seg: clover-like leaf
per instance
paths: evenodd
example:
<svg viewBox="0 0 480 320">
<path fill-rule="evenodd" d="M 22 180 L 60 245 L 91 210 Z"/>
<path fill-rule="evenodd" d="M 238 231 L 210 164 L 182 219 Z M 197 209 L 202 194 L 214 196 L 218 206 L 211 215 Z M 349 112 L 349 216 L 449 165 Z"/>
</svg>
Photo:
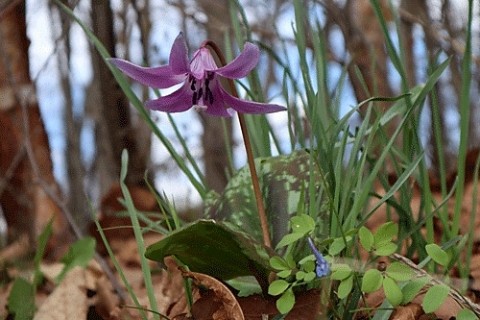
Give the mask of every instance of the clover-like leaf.
<svg viewBox="0 0 480 320">
<path fill-rule="evenodd" d="M 456 320 L 477 320 L 478 318 L 478 316 L 471 310 L 467 309 L 463 309 L 459 311 L 456 316 Z"/>
<path fill-rule="evenodd" d="M 399 286 L 398 285 L 392 278 L 387 277 L 383 279 L 383 288 L 387 299 L 394 307 L 399 305 L 402 302 L 403 298 L 403 294 Z"/>
<path fill-rule="evenodd" d="M 362 282 L 361 290 L 366 293 L 370 293 L 376 291 L 381 287 L 383 282 L 383 278 L 382 274 L 379 270 L 375 269 L 370 269 L 365 272 L 365 273 L 363 277 Z"/>
<path fill-rule="evenodd" d="M 408 282 L 402 289 L 403 297 L 403 299 L 402 304 L 406 304 L 410 302 L 417 296 L 420 291 L 426 284 L 429 280 L 428 277 L 421 277 Z"/>
<path fill-rule="evenodd" d="M 415 272 L 408 266 L 400 262 L 393 262 L 388 266 L 386 270 L 386 274 L 391 278 L 397 281 L 408 281 L 412 279 L 415 275 Z"/>
<path fill-rule="evenodd" d="M 284 292 L 276 302 L 276 306 L 279 312 L 283 314 L 286 314 L 293 309 L 295 302 L 295 297 L 292 288 L 290 288 Z"/>
<path fill-rule="evenodd" d="M 268 292 L 269 294 L 274 296 L 282 294 L 284 292 L 289 288 L 290 284 L 290 283 L 282 279 L 279 279 L 275 280 L 271 283 L 270 284 L 268 288 Z"/>
<path fill-rule="evenodd" d="M 425 295 L 422 303 L 422 307 L 425 313 L 430 313 L 435 311 L 443 304 L 449 293 L 450 288 L 444 285 L 435 285 L 430 288 Z"/>
<path fill-rule="evenodd" d="M 374 236 L 374 245 L 377 249 L 378 248 L 382 246 L 386 243 L 387 243 L 391 242 L 394 237 L 398 234 L 398 225 L 395 223 L 390 221 L 390 222 L 385 223 L 378 228 Z"/>
<path fill-rule="evenodd" d="M 398 247 L 395 243 L 391 242 L 386 242 L 388 243 L 382 243 L 382 245 L 375 249 L 374 253 L 379 256 L 388 256 L 396 252 L 396 251 Z"/>
<path fill-rule="evenodd" d="M 350 293 L 352 291 L 353 285 L 353 274 L 342 281 L 340 283 L 338 287 L 337 295 L 339 299 L 343 299 L 347 297 Z"/>
<path fill-rule="evenodd" d="M 304 237 L 304 234 L 300 233 L 289 233 L 291 234 L 286 234 L 278 243 L 276 247 L 277 249 L 291 244 L 295 242 Z"/>
<path fill-rule="evenodd" d="M 427 244 L 425 247 L 427 254 L 437 263 L 443 266 L 447 266 L 450 261 L 450 259 L 447 252 L 441 248 L 441 247 L 436 244 L 432 243 L 433 244 Z"/>
<path fill-rule="evenodd" d="M 374 243 L 374 236 L 372 232 L 367 228 L 364 226 L 362 226 L 358 231 L 359 240 L 361 244 L 366 251 L 370 252 Z"/>
<path fill-rule="evenodd" d="M 306 214 L 298 214 L 300 215 L 293 216 L 290 220 L 291 227 L 293 233 L 299 233 L 303 235 L 305 235 L 311 232 L 315 229 L 315 223 L 314 219 L 310 216 Z"/>
<path fill-rule="evenodd" d="M 317 276 L 318 275 L 314 272 L 309 272 L 305 274 L 304 278 L 304 282 L 308 282 L 306 283 L 313 281 Z"/>
<path fill-rule="evenodd" d="M 346 241 L 347 243 L 349 242 L 353 239 L 352 238 L 351 236 L 346 236 L 345 238 L 341 237 L 337 238 L 336 237 L 330 245 L 329 248 L 329 255 L 334 256 L 338 255 L 346 246 Z"/>
<path fill-rule="evenodd" d="M 332 270 L 331 279 L 334 280 L 339 280 L 341 281 L 345 279 L 350 276 L 353 272 L 353 271 L 349 265 L 345 264 L 337 264 L 333 266 L 332 265 Z"/>
<path fill-rule="evenodd" d="M 307 261 L 301 265 L 303 271 L 307 272 L 311 272 L 314 271 L 316 266 L 315 261 Z"/>
</svg>

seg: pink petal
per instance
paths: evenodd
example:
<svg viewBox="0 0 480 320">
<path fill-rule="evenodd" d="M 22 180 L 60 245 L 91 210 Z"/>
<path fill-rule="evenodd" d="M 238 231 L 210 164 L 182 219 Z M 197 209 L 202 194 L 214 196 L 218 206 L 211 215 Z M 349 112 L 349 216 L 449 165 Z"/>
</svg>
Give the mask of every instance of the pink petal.
<svg viewBox="0 0 480 320">
<path fill-rule="evenodd" d="M 180 76 L 173 74 L 169 66 L 167 65 L 152 68 L 139 66 L 132 63 L 122 59 L 112 58 L 107 60 L 114 65 L 120 70 L 128 76 L 137 81 L 145 85 L 155 88 L 167 88 L 172 86 L 181 82 L 185 79 L 185 76 Z"/>
<path fill-rule="evenodd" d="M 216 96 L 213 103 L 206 108 L 205 112 L 210 115 L 224 117 L 230 117 L 234 114 L 234 110 L 225 105 L 224 101 L 221 96 Z"/>
<path fill-rule="evenodd" d="M 254 69 L 258 62 L 260 53 L 258 47 L 251 43 L 247 42 L 244 47 L 244 49 L 239 56 L 238 56 L 231 62 L 225 66 L 214 70 L 218 74 L 224 77 L 232 79 L 237 79 L 246 77 L 250 72 Z"/>
<path fill-rule="evenodd" d="M 188 52 L 186 42 L 181 31 L 175 40 L 172 46 L 169 59 L 169 65 L 171 69 L 174 74 L 185 74 L 190 73 L 190 67 L 188 57 Z"/>
<path fill-rule="evenodd" d="M 168 95 L 159 98 L 154 100 L 151 100 L 146 103 L 146 107 L 153 110 L 168 112 L 180 112 L 188 110 L 192 107 L 192 92 L 189 88 L 187 83 L 181 87 L 181 88 L 174 92 Z"/>
<path fill-rule="evenodd" d="M 270 104 L 255 102 L 250 101 L 237 98 L 232 96 L 226 92 L 222 88 L 221 90 L 222 94 L 225 104 L 229 106 L 238 112 L 252 114 L 260 114 L 277 112 L 286 110 L 286 108 L 282 106 L 274 104 Z"/>
</svg>

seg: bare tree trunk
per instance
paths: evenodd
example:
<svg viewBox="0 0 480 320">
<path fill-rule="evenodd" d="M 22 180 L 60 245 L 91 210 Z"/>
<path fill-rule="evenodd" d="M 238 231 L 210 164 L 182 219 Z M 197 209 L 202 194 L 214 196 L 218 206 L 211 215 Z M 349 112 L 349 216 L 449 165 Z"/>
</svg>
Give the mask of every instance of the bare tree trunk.
<svg viewBox="0 0 480 320">
<path fill-rule="evenodd" d="M 150 155 L 150 141 L 149 136 L 140 146 L 136 136 L 136 131 L 132 128 L 131 113 L 129 103 L 100 55 L 95 51 L 92 58 L 94 69 L 94 82 L 92 86 L 98 88 L 98 99 L 90 100 L 89 110 L 95 114 L 97 128 L 96 135 L 97 151 L 96 168 L 100 178 L 100 193 L 104 194 L 119 177 L 121 166 L 120 162 L 122 149 L 127 149 L 131 158 L 136 160 L 130 162 L 127 179 L 127 184 L 143 184 L 143 178 Z M 111 56 L 115 56 L 115 47 L 116 41 L 113 26 L 113 13 L 110 6 L 110 1 L 92 1 L 92 17 L 93 31 L 108 50 Z"/>
<path fill-rule="evenodd" d="M 82 119 L 77 119 L 74 115 L 74 104 L 72 96 L 72 84 L 70 80 L 70 58 L 71 54 L 70 31 L 70 20 L 56 8 L 51 7 L 52 19 L 54 19 L 54 13 L 58 17 L 63 35 L 58 44 L 57 58 L 60 78 L 60 85 L 64 100 L 64 112 L 63 116 L 66 134 L 66 141 L 65 156 L 67 169 L 68 189 L 68 205 L 69 209 L 74 215 L 75 221 L 79 225 L 80 229 L 84 228 L 89 216 L 88 198 L 84 188 L 85 178 L 85 167 L 81 155 L 81 147 L 80 138 L 82 123 Z M 68 6 L 67 1 L 63 2 Z"/>
<path fill-rule="evenodd" d="M 8 226 L 8 235 L 10 240 L 17 238 L 22 234 L 27 234 L 32 243 L 50 218 L 54 217 L 54 231 L 57 243 L 51 243 L 52 246 L 66 244 L 66 239 L 59 239 L 68 233 L 64 217 L 54 202 L 47 194 L 44 188 L 48 188 L 58 194 L 58 189 L 53 176 L 48 139 L 44 128 L 35 94 L 34 86 L 29 75 L 28 47 L 29 43 L 26 35 L 25 2 L 20 2 L 0 13 L 0 131 L 1 135 L 0 144 L 0 203 L 3 209 Z"/>
</svg>

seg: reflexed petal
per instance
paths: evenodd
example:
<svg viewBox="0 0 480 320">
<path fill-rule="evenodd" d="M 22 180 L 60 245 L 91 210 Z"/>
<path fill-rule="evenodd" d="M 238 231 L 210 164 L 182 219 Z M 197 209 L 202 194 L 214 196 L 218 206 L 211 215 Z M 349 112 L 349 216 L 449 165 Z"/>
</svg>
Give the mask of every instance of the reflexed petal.
<svg viewBox="0 0 480 320">
<path fill-rule="evenodd" d="M 220 96 L 216 96 L 212 105 L 209 105 L 205 111 L 207 114 L 216 116 L 225 117 L 230 117 L 234 114 L 234 110 L 227 106 L 225 104 L 222 97 Z"/>
<path fill-rule="evenodd" d="M 236 79 L 242 78 L 247 76 L 249 72 L 253 70 L 257 64 L 259 59 L 260 52 L 257 46 L 251 43 L 246 42 L 244 49 L 239 56 L 238 56 L 231 62 L 225 66 L 217 69 L 216 68 L 215 72 L 220 75 L 227 78 Z"/>
<path fill-rule="evenodd" d="M 255 102 L 240 99 L 232 96 L 226 92 L 221 88 L 220 88 L 223 99 L 226 105 L 232 108 L 238 112 L 244 113 L 255 114 L 271 113 L 273 112 L 284 111 L 287 109 L 282 106 L 274 104 L 270 104 Z"/>
<path fill-rule="evenodd" d="M 174 74 L 186 74 L 190 72 L 190 67 L 188 57 L 188 52 L 186 42 L 181 31 L 175 40 L 172 46 L 169 59 L 169 65 L 173 73 Z"/>
<path fill-rule="evenodd" d="M 114 65 L 120 70 L 128 76 L 136 81 L 148 86 L 155 88 L 167 88 L 180 83 L 185 80 L 185 76 L 174 75 L 168 65 L 161 66 L 152 68 L 139 66 L 132 63 L 122 59 L 112 58 L 107 60 Z"/>
<path fill-rule="evenodd" d="M 159 98 L 154 100 L 151 100 L 146 103 L 146 107 L 153 110 L 168 112 L 180 112 L 188 110 L 192 107 L 192 93 L 187 84 L 176 91 L 168 95 Z"/>
</svg>

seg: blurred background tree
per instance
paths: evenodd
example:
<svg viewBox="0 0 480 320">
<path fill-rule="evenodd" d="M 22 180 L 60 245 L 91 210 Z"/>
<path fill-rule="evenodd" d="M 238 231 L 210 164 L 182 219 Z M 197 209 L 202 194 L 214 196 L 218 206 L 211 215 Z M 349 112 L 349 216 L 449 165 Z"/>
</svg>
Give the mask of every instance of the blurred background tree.
<svg viewBox="0 0 480 320">
<path fill-rule="evenodd" d="M 39 103 L 52 147 L 56 176 L 71 211 L 82 229 L 91 216 L 90 201 L 98 208 L 103 196 L 114 186 L 120 174 L 120 152 L 126 147 L 132 160 L 127 181 L 129 185 L 144 187 L 144 173 L 169 195 L 181 188 L 184 198 L 177 206 L 185 208 L 199 206 L 194 192 L 171 181 L 183 181 L 178 173 L 173 174 L 173 164 L 145 125 L 130 106 L 103 61 L 91 47 L 86 50 L 81 44 L 86 42 L 83 34 L 49 1 L 27 1 L 27 24 L 25 24 L 25 1 L 0 0 L 1 47 L 0 86 L 1 94 L 0 125 L 0 197 L 3 210 L 12 230 L 19 229 L 31 234 L 32 220 L 11 220 L 22 212 L 29 218 L 38 204 L 27 204 L 34 198 L 32 188 L 41 192 L 43 184 L 36 183 L 36 177 L 49 184 L 54 184 L 47 142 L 36 107 L 23 108 L 19 102 L 5 108 L 10 93 L 31 85 L 30 73 L 39 93 Z M 431 66 L 451 56 L 450 66 L 426 101 L 418 125 L 419 136 L 428 154 L 428 162 L 433 177 L 442 168 L 450 173 L 455 171 L 458 140 L 460 77 L 465 30 L 466 9 L 461 1 L 431 0 L 370 1 L 366 0 L 304 0 L 303 5 L 322 32 L 331 80 L 325 86 L 329 95 L 339 97 L 342 114 L 351 106 L 372 96 L 393 96 L 415 87 L 425 81 Z M 236 1 L 172 0 L 165 2 L 142 0 L 109 0 L 100 1 L 78 0 L 65 2 L 86 22 L 105 45 L 110 54 L 144 65 L 159 65 L 167 62 L 170 44 L 179 31 L 183 30 L 192 48 L 196 48 L 205 38 L 211 38 L 228 50 L 238 51 L 237 45 L 231 42 L 233 31 L 230 14 L 239 14 Z M 288 66 L 301 87 L 302 81 L 295 50 L 292 0 L 243 1 L 244 12 L 248 19 L 251 35 L 243 25 L 245 39 L 261 42 L 265 55 L 259 67 L 265 97 L 282 99 L 283 68 L 267 53 L 274 53 L 283 64 Z M 240 148 L 237 127 L 228 119 L 223 123 L 193 111 L 185 115 L 174 116 L 183 130 L 189 149 L 202 165 L 208 187 L 220 192 L 227 182 L 231 169 L 226 150 Z M 399 53 L 404 61 L 408 88 L 402 88 L 398 74 L 386 53 L 386 44 L 372 4 L 378 2 L 387 23 L 400 25 L 401 35 L 391 28 L 392 37 L 403 50 Z M 478 107 L 480 82 L 478 44 L 474 56 L 469 142 L 471 150 L 479 147 Z M 52 48 L 39 64 L 36 50 L 28 51 L 27 32 L 34 48 L 40 48 L 38 34 L 49 34 Z M 267 118 L 280 136 L 286 139 L 288 130 L 286 116 L 272 115 Z M 162 128 L 169 130 L 172 141 L 176 140 L 166 115 L 153 113 Z M 51 29 L 33 30 L 33 22 L 46 13 Z M 298 121 L 293 130 L 299 137 L 310 130 L 305 122 Z M 146 100 L 153 95 L 145 88 L 133 84 L 142 100 Z M 38 158 L 26 160 L 25 139 L 29 142 Z M 26 109 L 37 126 L 20 126 Z M 298 108 L 300 117 L 302 113 L 297 97 L 290 95 L 289 108 Z M 244 165 L 242 152 L 234 154 L 234 166 Z M 306 28 L 307 47 L 313 48 L 312 32 Z M 376 111 L 380 114 L 389 107 L 389 103 L 378 103 Z M 474 30 L 474 43 L 480 43 L 480 29 Z M 29 163 L 34 160 L 40 168 L 36 174 Z M 440 140 L 432 138 L 434 129 L 442 133 Z M 286 146 L 281 152 L 290 152 L 289 141 L 281 143 Z M 479 10 L 477 5 L 474 22 L 479 25 Z M 62 116 L 55 124 L 54 117 L 60 118 L 53 110 L 61 110 Z M 396 128 L 393 124 L 385 130 L 387 136 Z M 48 91 L 46 83 L 53 84 L 55 90 Z M 79 75 L 89 80 L 80 83 Z M 29 59 L 34 66 L 28 70 Z M 198 131 L 203 137 L 197 140 Z"/>
</svg>

